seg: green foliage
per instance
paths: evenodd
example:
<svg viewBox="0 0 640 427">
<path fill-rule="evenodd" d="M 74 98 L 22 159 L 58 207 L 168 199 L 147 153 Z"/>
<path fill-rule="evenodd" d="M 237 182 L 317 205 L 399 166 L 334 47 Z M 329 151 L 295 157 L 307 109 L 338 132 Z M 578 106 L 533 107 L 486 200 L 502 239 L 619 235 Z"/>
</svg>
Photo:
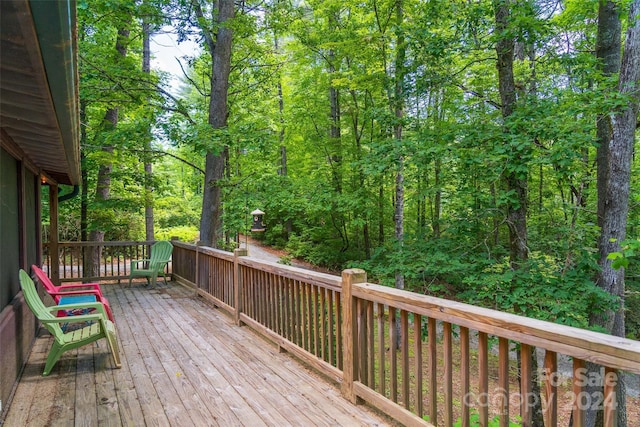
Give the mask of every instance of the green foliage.
<svg viewBox="0 0 640 427">
<path fill-rule="evenodd" d="M 177 237 L 181 241 L 191 243 L 197 242 L 198 238 L 199 231 L 197 227 L 191 226 L 175 226 L 177 227 L 165 228 L 161 228 L 156 231 L 155 236 L 156 240 L 169 240 L 173 237 Z"/>
<path fill-rule="evenodd" d="M 470 425 L 480 425 L 480 417 L 476 410 L 471 412 L 469 419 Z M 502 425 L 500 421 L 500 416 L 496 416 L 488 420 L 489 421 L 487 425 L 489 427 L 498 427 Z M 517 427 L 521 425 L 521 420 L 519 416 L 514 420 L 516 421 L 510 420 L 508 422 L 508 427 Z M 459 419 L 454 423 L 454 427 L 458 427 L 462 425 L 462 421 L 463 420 Z"/>
<path fill-rule="evenodd" d="M 584 328 L 588 326 L 589 310 L 603 311 L 615 307 L 617 301 L 594 284 L 588 274 L 596 267 L 590 253 L 582 254 L 582 258 L 574 268 L 565 270 L 562 261 L 540 253 L 532 253 L 526 264 L 519 270 L 511 270 L 507 259 L 491 265 L 474 275 L 467 276 L 464 281 L 470 288 L 460 294 L 461 298 L 471 303 L 491 307 L 496 309 L 563 324 Z"/>
<path fill-rule="evenodd" d="M 542 2 L 515 2 L 506 34 L 497 34 L 492 2 L 403 1 L 405 21 L 395 24 L 395 3 L 340 1 L 242 3 L 231 26 L 235 32 L 227 128 L 213 131 L 209 123 L 211 57 L 205 49 L 184 62 L 189 77 L 176 92 L 159 73 L 141 73 L 141 16 L 157 27 L 170 21 L 180 38 L 194 37 L 193 2 L 163 0 L 144 2 L 78 1 L 80 25 L 81 98 L 85 106 L 83 151 L 89 227 L 106 231 L 108 238 L 127 240 L 144 236 L 144 202 L 153 199 L 157 236 L 193 239 L 201 216 L 205 153 L 229 152 L 222 187 L 223 230 L 228 236 L 248 232 L 250 211 L 258 207 L 266 212 L 264 242 L 288 250 L 291 256 L 337 270 L 351 265 L 366 268 L 371 279 L 392 286 L 399 271 L 406 278 L 406 289 L 577 326 L 586 326 L 588 306 L 603 310 L 615 303 L 595 287 L 597 227 L 596 150 L 595 125 L 597 117 L 620 108 L 628 101 L 615 93 L 617 76 L 602 77 L 593 54 L 597 25 L 597 1 L 568 1 L 560 11 Z M 507 35 L 518 41 L 514 66 L 517 106 L 506 121 L 502 119 L 495 61 L 495 39 Z M 529 260 L 514 271 L 509 264 L 509 208 L 526 207 Z M 638 302 L 634 260 L 638 246 L 631 242 L 609 257 L 615 267 L 626 267 L 629 278 L 628 323 L 638 336 L 640 320 L 633 320 Z M 400 242 L 394 238 L 395 183 L 399 155 L 404 163 L 404 235 Z M 401 85 L 406 109 L 401 120 L 394 109 L 394 59 L 399 48 L 405 50 L 406 77 Z M 640 221 L 639 162 L 635 160 L 629 218 L 629 235 L 636 234 Z M 110 199 L 102 201 L 95 197 L 99 168 L 113 165 Z M 79 223 L 79 200 L 71 200 L 60 206 L 69 223 L 64 234 L 72 237 Z M 114 50 L 118 29 L 131 30 L 125 59 Z M 505 177 L 514 177 L 528 184 L 525 199 L 506 183 Z M 118 105 L 120 118 L 115 128 L 105 122 L 105 111 Z M 154 177 L 150 182 L 141 164 L 153 162 Z M 338 109 L 332 118 L 330 93 L 335 94 Z M 406 35 L 402 47 L 394 42 L 397 31 Z M 402 139 L 392 135 L 397 124 L 403 124 Z"/>
</svg>

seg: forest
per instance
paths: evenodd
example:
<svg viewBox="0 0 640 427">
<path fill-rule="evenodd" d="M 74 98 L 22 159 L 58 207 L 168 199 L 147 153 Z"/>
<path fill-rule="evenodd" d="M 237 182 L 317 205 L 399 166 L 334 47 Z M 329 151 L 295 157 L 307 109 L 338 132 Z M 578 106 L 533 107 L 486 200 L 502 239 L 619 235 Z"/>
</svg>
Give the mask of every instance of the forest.
<svg viewBox="0 0 640 427">
<path fill-rule="evenodd" d="M 640 339 L 640 272 L 635 255 L 640 247 L 640 160 L 632 154 L 637 139 L 640 72 L 640 0 L 257 0 L 77 0 L 83 186 L 77 196 L 60 203 L 61 240 L 145 240 L 178 238 L 231 250 L 250 225 L 252 209 L 264 210 L 266 231 L 255 236 L 297 258 L 336 271 L 351 267 L 364 268 L 374 282 L 556 322 Z M 168 33 L 179 43 L 189 40 L 201 46 L 190 55 L 175 58 L 183 73 L 176 78 L 151 67 L 153 36 Z"/>
</svg>

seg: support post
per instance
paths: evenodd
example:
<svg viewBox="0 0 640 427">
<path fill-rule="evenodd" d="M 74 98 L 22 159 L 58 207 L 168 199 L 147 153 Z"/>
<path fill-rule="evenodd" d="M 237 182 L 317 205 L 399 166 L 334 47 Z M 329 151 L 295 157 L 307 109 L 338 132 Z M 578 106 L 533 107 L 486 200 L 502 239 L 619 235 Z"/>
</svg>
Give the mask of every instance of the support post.
<svg viewBox="0 0 640 427">
<path fill-rule="evenodd" d="M 58 188 L 57 184 L 50 184 L 49 187 L 50 222 L 50 243 L 49 247 L 50 251 L 50 277 L 54 284 L 58 286 L 60 285 L 59 254 L 59 249 L 58 242 L 59 244 L 58 215 Z"/>
<path fill-rule="evenodd" d="M 354 390 L 355 373 L 358 372 L 358 348 L 356 348 L 357 336 L 356 302 L 352 295 L 352 288 L 353 284 L 362 283 L 366 283 L 367 279 L 366 271 L 359 269 L 347 269 L 342 272 L 342 289 L 341 293 L 343 322 L 342 327 L 343 351 L 343 378 L 341 386 L 341 394 L 348 400 L 354 404 L 358 404 L 358 398 Z"/>
<path fill-rule="evenodd" d="M 240 314 L 242 311 L 242 301 L 243 291 L 242 280 L 240 274 L 240 267 L 238 262 L 238 258 L 242 256 L 247 256 L 248 252 L 246 248 L 239 248 L 234 250 L 234 266 L 233 275 L 234 297 L 234 304 L 235 306 L 234 317 L 236 325 L 242 326 L 240 319 Z"/>
</svg>

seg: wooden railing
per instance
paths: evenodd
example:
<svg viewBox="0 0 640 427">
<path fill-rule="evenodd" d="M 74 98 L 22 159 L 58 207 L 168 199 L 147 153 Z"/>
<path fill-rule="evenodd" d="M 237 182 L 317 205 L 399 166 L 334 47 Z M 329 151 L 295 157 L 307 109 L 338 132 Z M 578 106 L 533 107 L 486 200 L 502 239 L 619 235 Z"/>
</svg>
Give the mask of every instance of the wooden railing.
<svg viewBox="0 0 640 427">
<path fill-rule="evenodd" d="M 130 261 L 141 259 L 148 259 L 153 241 L 136 241 L 134 242 L 57 242 L 57 263 L 52 263 L 50 246 L 47 242 L 43 246 L 43 268 L 49 275 L 55 283 L 66 282 L 109 280 L 119 280 L 128 279 L 130 272 Z M 169 265 L 166 273 L 170 272 Z"/>
<path fill-rule="evenodd" d="M 246 256 L 246 250 L 236 250 L 235 254 L 174 241 L 173 277 L 234 317 L 238 325 L 247 325 L 277 344 L 282 351 L 288 351 L 340 384 L 343 395 L 354 403 L 363 400 L 406 425 L 506 425 L 510 422 L 529 426 L 535 401 L 541 402 L 546 426 L 567 425 L 570 416 L 574 426 L 583 426 L 586 409 L 602 409 L 606 426 L 616 425 L 616 385 L 623 372 L 640 374 L 640 342 L 630 340 L 399 290 L 369 283 L 363 270 L 345 270 L 341 277 L 263 261 Z M 586 370 L 589 363 L 600 365 L 598 370 Z"/>
<path fill-rule="evenodd" d="M 541 399 L 546 426 L 554 426 L 572 415 L 574 427 L 583 425 L 587 408 L 602 408 L 606 425 L 615 425 L 616 383 L 622 371 L 640 374 L 640 342 L 625 339 L 426 296 L 368 283 L 364 270 L 347 270 L 339 277 L 253 259 L 238 251 L 234 254 L 175 242 L 173 277 L 197 288 L 199 293 L 234 316 L 239 324 L 246 324 L 340 383 L 344 396 L 354 402 L 361 398 L 407 425 L 425 424 L 452 425 L 487 425 L 494 420 L 502 426 L 510 421 L 528 425 L 536 399 Z M 602 370 L 586 371 L 586 362 L 602 365 Z M 602 381 L 605 385 L 595 390 L 586 387 Z"/>
</svg>

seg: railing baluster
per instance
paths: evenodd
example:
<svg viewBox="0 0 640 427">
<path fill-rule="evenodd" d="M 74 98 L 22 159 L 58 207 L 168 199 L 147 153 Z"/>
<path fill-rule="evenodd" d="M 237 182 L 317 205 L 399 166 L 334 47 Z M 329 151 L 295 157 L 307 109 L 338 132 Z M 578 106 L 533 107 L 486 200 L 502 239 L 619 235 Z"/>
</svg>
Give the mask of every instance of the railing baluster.
<svg viewBox="0 0 640 427">
<path fill-rule="evenodd" d="M 313 321 L 313 332 L 310 336 L 312 343 L 313 354 L 317 356 L 320 354 L 319 341 L 319 303 L 317 288 L 310 297 L 312 312 L 311 310 L 311 314 Z"/>
<path fill-rule="evenodd" d="M 428 317 L 428 354 L 429 359 L 428 363 L 429 379 L 429 420 L 434 426 L 437 426 L 437 337 L 436 318 Z"/>
<path fill-rule="evenodd" d="M 321 319 L 320 338 L 321 352 L 320 352 L 322 360 L 327 360 L 327 315 L 326 292 L 326 288 L 315 287 L 320 295 L 320 309 Z"/>
<path fill-rule="evenodd" d="M 544 383 L 546 395 L 545 396 L 546 404 L 545 415 L 545 425 L 556 426 L 558 418 L 558 413 L 557 376 L 557 353 L 547 350 L 545 354 L 544 364 L 545 372 L 545 379 Z"/>
<path fill-rule="evenodd" d="M 378 353 L 378 364 L 379 368 L 378 391 L 381 395 L 386 396 L 386 371 L 385 348 L 385 305 L 380 303 L 377 306 L 377 325 L 378 337 L 377 341 Z"/>
<path fill-rule="evenodd" d="M 423 371 L 422 340 L 422 316 L 416 313 L 414 316 L 414 359 L 415 381 L 414 394 L 415 392 L 415 412 L 421 419 L 424 414 L 423 399 Z"/>
<path fill-rule="evenodd" d="M 535 374 L 532 370 L 532 347 L 526 344 L 521 344 L 520 351 L 521 358 L 520 381 L 520 404 L 521 406 L 520 411 L 523 427 L 530 427 L 532 420 L 532 399 L 534 398 L 532 395 L 532 383 Z"/>
<path fill-rule="evenodd" d="M 509 423 L 509 346 L 509 341 L 506 339 L 501 337 L 499 340 L 499 373 L 498 377 L 499 385 L 498 389 L 500 405 L 500 427 L 508 427 Z"/>
<path fill-rule="evenodd" d="M 469 336 L 469 329 L 465 327 L 460 327 L 460 359 L 461 395 L 461 427 L 470 427 L 470 407 L 469 402 L 470 394 L 470 367 L 469 363 L 470 359 Z"/>
<path fill-rule="evenodd" d="M 391 400 L 395 403 L 397 403 L 398 372 L 397 371 L 397 341 L 398 337 L 396 308 L 392 306 L 389 309 L 388 321 L 390 334 L 389 352 L 390 364 L 390 384 Z"/>
<path fill-rule="evenodd" d="M 335 291 L 328 290 L 328 305 L 329 315 L 328 319 L 329 323 L 328 328 L 328 334 L 329 332 L 328 340 L 329 364 L 336 367 L 336 357 L 335 353 L 336 349 L 335 342 L 335 329 L 336 325 L 335 316 L 335 309 L 334 300 L 333 296 Z"/>
<path fill-rule="evenodd" d="M 367 363 L 368 358 L 365 349 L 368 348 L 367 342 L 366 303 L 363 299 L 358 299 L 356 305 L 356 313 L 357 319 L 356 323 L 357 331 L 357 348 L 363 350 L 358 352 L 357 363 L 357 374 L 354 378 L 368 386 Z"/>
<path fill-rule="evenodd" d="M 400 327 L 401 339 L 401 359 L 402 387 L 402 400 L 405 408 L 410 409 L 410 402 L 409 393 L 410 389 L 409 378 L 409 331 L 408 312 L 405 310 L 401 310 L 400 315 L 401 329 Z"/>
<path fill-rule="evenodd" d="M 303 305 L 301 291 L 301 285 L 300 281 L 296 280 L 294 282 L 294 292 L 295 304 L 294 302 L 295 314 L 294 318 L 295 326 L 295 343 L 300 346 L 303 346 L 302 342 L 301 333 L 301 317 L 302 319 L 301 306 Z"/>
<path fill-rule="evenodd" d="M 444 426 L 452 426 L 454 421 L 453 418 L 453 394 L 452 385 L 453 381 L 452 362 L 453 358 L 452 345 L 452 325 L 448 322 L 444 322 L 443 327 L 443 354 L 444 374 L 443 378 L 444 400 Z"/>
<path fill-rule="evenodd" d="M 617 417 L 616 410 L 617 406 L 616 387 L 619 379 L 617 370 L 609 367 L 605 367 L 605 375 L 603 387 L 604 423 L 604 426 L 609 427 L 615 427 L 617 424 Z"/>
<path fill-rule="evenodd" d="M 479 422 L 480 426 L 487 426 L 489 417 L 489 399 L 488 392 L 489 394 L 488 365 L 488 335 L 483 332 L 479 332 L 478 337 L 478 357 L 479 391 L 478 400 Z"/>
<path fill-rule="evenodd" d="M 375 345 L 374 310 L 374 306 L 373 302 L 367 301 L 367 337 L 368 373 L 368 384 L 370 388 L 375 389 Z"/>
<path fill-rule="evenodd" d="M 68 248 L 63 246 L 60 246 L 62 253 L 62 272 L 61 277 L 63 278 L 67 278 L 67 256 Z"/>
<path fill-rule="evenodd" d="M 342 371 L 344 367 L 343 350 L 343 340 L 342 329 L 344 321 L 342 311 L 342 295 L 340 292 L 336 292 L 335 296 L 336 314 L 336 343 L 337 365 L 338 369 Z"/>
<path fill-rule="evenodd" d="M 572 417 L 573 427 L 584 427 L 585 419 L 584 403 L 582 399 L 584 396 L 584 383 L 585 361 L 581 359 L 575 358 L 573 360 L 573 382 L 572 386 L 573 396 L 573 400 Z"/>
</svg>

